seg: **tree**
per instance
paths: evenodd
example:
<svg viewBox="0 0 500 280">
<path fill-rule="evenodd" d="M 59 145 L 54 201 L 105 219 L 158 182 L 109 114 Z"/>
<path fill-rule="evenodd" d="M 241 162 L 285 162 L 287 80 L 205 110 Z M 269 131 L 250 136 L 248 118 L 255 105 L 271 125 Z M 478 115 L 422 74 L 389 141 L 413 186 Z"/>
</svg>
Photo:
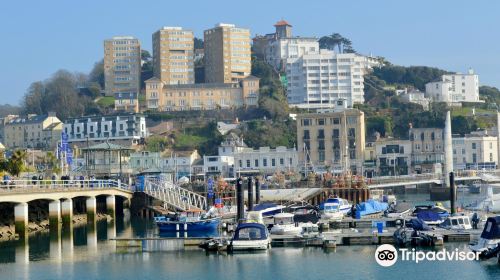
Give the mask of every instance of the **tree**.
<svg viewBox="0 0 500 280">
<path fill-rule="evenodd" d="M 23 171 L 25 167 L 24 162 L 26 158 L 27 154 L 24 150 L 16 150 L 6 164 L 6 171 L 10 173 L 12 175 L 16 177 L 18 177 L 21 172 Z"/>
<path fill-rule="evenodd" d="M 70 117 L 77 117 L 96 110 L 96 106 L 90 97 L 79 95 L 77 89 L 81 80 L 82 76 L 78 74 L 73 74 L 65 70 L 59 70 L 48 80 L 41 82 L 33 82 L 24 97 L 22 112 L 25 114 L 47 114 L 50 112 L 56 112 L 56 115 L 63 121 Z"/>
<path fill-rule="evenodd" d="M 100 87 L 100 89 L 104 89 L 105 85 L 104 68 L 104 62 L 105 61 L 101 60 L 94 64 L 93 68 L 89 74 L 88 77 L 88 82 L 91 83 L 97 83 Z"/>
<path fill-rule="evenodd" d="M 355 53 L 355 51 L 353 47 L 352 48 L 352 43 L 349 39 L 344 37 L 338 33 L 333 33 L 332 35 L 326 36 L 321 37 L 319 41 L 320 48 L 325 49 L 327 49 L 335 51 L 335 48 L 337 48 L 339 53 Z"/>
<path fill-rule="evenodd" d="M 195 37 L 194 40 L 194 49 L 203 49 L 204 47 L 204 43 L 203 39 L 202 39 Z"/>
</svg>

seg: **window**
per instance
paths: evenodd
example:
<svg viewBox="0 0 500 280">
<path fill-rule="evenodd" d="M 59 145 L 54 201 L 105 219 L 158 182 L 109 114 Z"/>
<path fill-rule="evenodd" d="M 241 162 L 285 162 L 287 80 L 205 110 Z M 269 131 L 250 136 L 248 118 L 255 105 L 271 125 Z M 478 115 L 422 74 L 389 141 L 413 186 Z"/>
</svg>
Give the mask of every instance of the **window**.
<svg viewBox="0 0 500 280">
<path fill-rule="evenodd" d="M 323 129 L 319 129 L 318 132 L 318 139 L 324 139 L 325 137 L 324 131 Z"/>
<path fill-rule="evenodd" d="M 339 129 L 334 129 L 333 132 L 332 137 L 335 138 L 339 138 Z"/>
<path fill-rule="evenodd" d="M 320 162 L 324 162 L 325 160 L 325 151 L 318 151 L 318 157 Z"/>
<path fill-rule="evenodd" d="M 476 143 L 472 143 L 472 149 L 476 149 Z"/>
<path fill-rule="evenodd" d="M 304 134 L 303 139 L 310 139 L 310 135 L 309 130 L 304 130 Z"/>
<path fill-rule="evenodd" d="M 325 125 L 325 119 L 323 118 L 317 120 L 318 125 Z"/>
<path fill-rule="evenodd" d="M 246 167 L 249 168 L 250 166 L 250 160 L 246 160 Z"/>
<path fill-rule="evenodd" d="M 311 120 L 309 119 L 303 119 L 302 121 L 302 125 L 305 126 L 310 126 L 311 124 Z"/>
<path fill-rule="evenodd" d="M 323 140 L 318 140 L 318 150 L 320 150 L 324 151 L 325 149 L 325 141 Z"/>
<path fill-rule="evenodd" d="M 239 167 L 242 167 L 242 160 L 239 160 Z"/>
<path fill-rule="evenodd" d="M 338 118 L 333 118 L 332 120 L 332 124 L 336 125 L 340 124 L 340 119 Z"/>
<path fill-rule="evenodd" d="M 280 158 L 280 165 L 283 166 L 284 164 L 284 159 L 282 158 Z"/>
<path fill-rule="evenodd" d="M 355 128 L 349 128 L 348 131 L 348 137 L 355 137 Z"/>
<path fill-rule="evenodd" d="M 271 166 L 274 166 L 272 167 L 276 166 L 276 161 L 273 157 L 273 159 L 271 159 Z"/>
<path fill-rule="evenodd" d="M 263 166 L 266 167 L 267 167 L 267 159 L 264 158 L 263 161 Z"/>
</svg>

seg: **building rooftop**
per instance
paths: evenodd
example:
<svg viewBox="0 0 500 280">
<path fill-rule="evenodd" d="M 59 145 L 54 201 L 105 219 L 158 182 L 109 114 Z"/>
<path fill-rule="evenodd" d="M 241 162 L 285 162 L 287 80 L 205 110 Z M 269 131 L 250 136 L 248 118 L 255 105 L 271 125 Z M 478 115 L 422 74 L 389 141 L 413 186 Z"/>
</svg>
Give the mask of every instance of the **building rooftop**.
<svg viewBox="0 0 500 280">
<path fill-rule="evenodd" d="M 274 25 L 275 27 L 280 26 L 288 26 L 292 27 L 292 25 L 290 25 L 287 21 L 282 19 L 282 20 L 279 21 L 275 24 Z"/>
<path fill-rule="evenodd" d="M 133 150 L 133 149 L 119 145 L 107 142 L 105 142 L 103 143 L 98 144 L 88 147 L 83 148 L 80 150 L 85 151 L 105 151 L 114 150 L 112 151 L 125 150 L 123 151 Z"/>
<path fill-rule="evenodd" d="M 15 125 L 16 124 L 31 124 L 40 123 L 44 121 L 45 119 L 49 117 L 49 115 L 29 115 L 25 117 L 16 117 L 11 119 L 7 121 L 7 124 L 11 124 Z"/>
</svg>

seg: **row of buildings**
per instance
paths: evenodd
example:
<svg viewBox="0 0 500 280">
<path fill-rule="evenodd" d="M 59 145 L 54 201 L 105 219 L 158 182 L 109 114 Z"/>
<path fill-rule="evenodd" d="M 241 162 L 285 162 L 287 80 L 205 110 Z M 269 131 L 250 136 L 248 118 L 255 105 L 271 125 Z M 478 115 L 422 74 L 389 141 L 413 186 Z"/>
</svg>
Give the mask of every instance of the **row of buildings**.
<svg viewBox="0 0 500 280">
<path fill-rule="evenodd" d="M 10 116 L 1 120 L 1 141 L 7 150 L 24 149 L 54 151 L 61 140 L 61 133 L 67 134 L 67 142 L 75 151 L 75 170 L 85 169 L 94 172 L 106 170 L 111 174 L 111 169 L 121 173 L 127 170 L 133 173 L 148 172 L 174 172 L 180 176 L 220 175 L 226 177 L 234 177 L 244 174 L 264 174 L 269 175 L 279 172 L 325 172 L 342 173 L 346 171 L 369 177 L 403 175 L 425 173 L 441 173 L 444 162 L 444 133 L 442 128 L 410 128 L 407 139 L 379 138 L 373 141 L 366 141 L 364 118 L 364 113 L 356 109 L 346 108 L 346 102 L 337 101 L 335 108 L 319 110 L 315 113 L 306 113 L 294 115 L 297 122 L 297 147 L 264 147 L 252 148 L 247 146 L 241 138 L 230 132 L 218 148 L 218 155 L 199 155 L 197 151 L 171 151 L 160 153 L 143 151 L 142 147 L 149 134 L 144 116 L 139 114 L 123 114 L 108 116 L 94 116 L 68 119 L 64 124 L 53 114 L 42 116 Z M 493 169 L 498 166 L 499 148 L 497 133 L 494 129 L 474 132 L 463 136 L 456 135 L 452 138 L 454 170 L 476 169 Z"/>
<path fill-rule="evenodd" d="M 204 84 L 195 84 L 195 60 L 194 37 L 193 31 L 178 27 L 163 27 L 152 34 L 153 52 L 153 78 L 145 81 L 146 87 L 145 91 L 147 109 L 165 111 L 212 109 L 230 107 L 253 106 L 257 104 L 259 84 L 259 79 L 250 76 L 251 70 L 251 55 L 250 30 L 230 24 L 219 23 L 213 28 L 204 31 L 204 48 L 201 56 L 204 67 Z M 105 95 L 115 96 L 115 110 L 138 112 L 139 108 L 138 98 L 141 88 L 141 48 L 138 39 L 131 37 L 115 37 L 104 41 Z"/>
</svg>

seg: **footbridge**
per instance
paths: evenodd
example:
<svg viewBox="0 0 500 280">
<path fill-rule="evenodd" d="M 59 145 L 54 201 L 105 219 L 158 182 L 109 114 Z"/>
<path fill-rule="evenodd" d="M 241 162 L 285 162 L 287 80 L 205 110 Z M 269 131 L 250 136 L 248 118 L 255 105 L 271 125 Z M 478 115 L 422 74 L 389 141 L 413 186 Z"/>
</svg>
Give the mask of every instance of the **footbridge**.
<svg viewBox="0 0 500 280">
<path fill-rule="evenodd" d="M 61 224 L 64 227 L 71 227 L 73 218 L 74 199 L 82 197 L 85 201 L 85 208 L 87 215 L 87 221 L 90 225 L 95 224 L 97 212 L 97 196 L 104 196 L 106 200 L 106 212 L 114 219 L 116 212 L 116 198 L 120 197 L 124 200 L 132 199 L 133 191 L 128 185 L 122 183 L 118 180 L 14 180 L 0 184 L 0 203 L 10 203 L 14 204 L 15 233 L 19 235 L 20 240 L 26 238 L 28 231 L 28 217 L 29 203 L 38 200 L 44 200 L 48 201 L 49 211 L 49 225 L 51 230 L 58 230 Z"/>
</svg>

